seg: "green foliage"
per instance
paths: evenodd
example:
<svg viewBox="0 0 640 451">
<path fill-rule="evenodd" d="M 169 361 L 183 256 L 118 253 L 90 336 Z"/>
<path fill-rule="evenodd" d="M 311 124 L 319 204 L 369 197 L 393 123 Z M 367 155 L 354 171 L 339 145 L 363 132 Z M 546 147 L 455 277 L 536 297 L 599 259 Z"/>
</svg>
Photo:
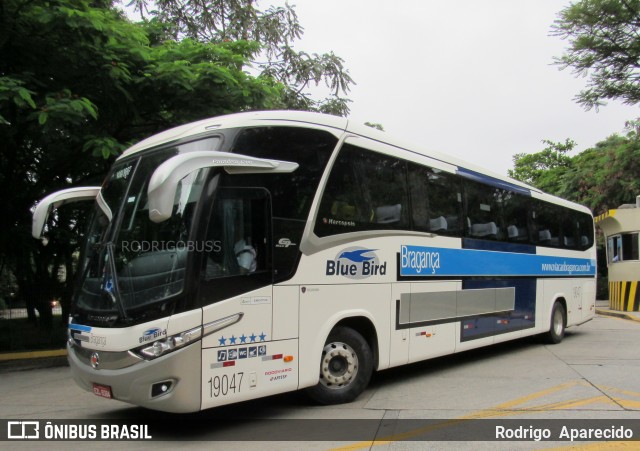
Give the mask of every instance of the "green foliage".
<svg viewBox="0 0 640 451">
<path fill-rule="evenodd" d="M 625 136 L 613 135 L 572 157 L 566 154 L 575 147 L 574 141 L 568 140 L 563 143 L 553 143 L 545 140 L 547 147 L 540 152 L 528 155 L 520 154 L 514 156 L 514 169 L 509 171 L 509 175 L 533 185 L 547 192 L 589 207 L 596 215 L 604 213 L 625 203 L 632 202 L 640 191 L 640 121 L 629 121 L 627 125 Z M 601 261 L 599 265 L 598 298 L 608 298 L 606 278 L 606 265 Z M 604 257 L 604 249 L 599 245 L 599 259 Z"/>
<path fill-rule="evenodd" d="M 204 117 L 245 110 L 281 107 L 284 87 L 268 77 L 251 77 L 243 69 L 260 46 L 250 41 L 202 42 L 191 39 L 171 40 L 165 25 L 153 21 L 134 25 L 107 1 L 73 0 L 50 0 L 44 3 L 25 0 L 4 0 L 0 7 L 0 152 L 0 192 L 11 193 L 3 199 L 3 213 L 0 217 L 0 267 L 7 266 L 14 275 L 21 297 L 34 302 L 29 311 L 34 320 L 33 307 L 39 307 L 41 320 L 51 322 L 49 303 L 52 294 L 67 302 L 74 268 L 73 253 L 88 215 L 81 208 L 62 209 L 52 220 L 57 226 L 50 229 L 48 247 L 37 243 L 30 236 L 30 207 L 46 194 L 63 187 L 100 183 L 113 159 L 133 142 L 169 127 Z M 57 270 L 63 266 L 68 278 L 60 281 Z"/>
<path fill-rule="evenodd" d="M 573 163 L 574 169 L 567 172 L 563 181 L 565 188 L 561 194 L 568 198 L 575 200 L 588 206 L 597 214 L 603 213 L 622 204 L 632 202 L 640 191 L 640 143 L 635 132 L 630 136 L 625 137 L 614 135 L 599 143 L 593 148 L 586 150 L 575 157 Z"/>
<path fill-rule="evenodd" d="M 366 125 L 380 131 L 384 131 L 382 124 L 369 122 L 365 122 L 365 126 Z"/>
<path fill-rule="evenodd" d="M 39 309 L 41 322 L 52 324 L 50 298 L 60 298 L 65 309 L 71 296 L 76 251 L 89 214 L 78 204 L 61 207 L 48 224 L 48 246 L 30 238 L 31 207 L 47 193 L 70 186 L 99 184 L 113 161 L 131 143 L 170 127 L 201 118 L 240 111 L 294 107 L 346 115 L 348 101 L 339 96 L 352 82 L 340 58 L 332 54 L 314 55 L 293 51 L 291 44 L 303 32 L 292 7 L 257 10 L 251 0 L 228 0 L 181 2 L 185 15 L 169 9 L 170 2 L 157 2 L 160 13 L 138 24 L 131 23 L 109 0 L 2 0 L 0 8 L 0 192 L 11 193 L 3 199 L 3 213 L 0 217 L 0 269 L 11 272 L 19 300 L 26 300 L 31 322 L 35 320 L 35 308 Z M 332 93 L 326 101 L 314 101 L 305 90 L 312 83 L 325 83 Z M 185 14 L 199 7 L 205 16 Z M 264 55 L 266 63 L 254 61 Z M 60 268 L 68 276 L 61 279 Z"/>
<path fill-rule="evenodd" d="M 562 56 L 556 59 L 556 63 L 562 68 L 572 68 L 575 73 L 589 78 L 588 87 L 577 95 L 576 101 L 588 109 L 603 105 L 607 99 L 618 99 L 628 104 L 637 104 L 640 100 L 640 36 L 638 32 L 640 24 L 640 0 L 582 0 L 570 5 L 561 11 L 552 29 L 554 34 L 569 41 L 569 47 Z"/>
<path fill-rule="evenodd" d="M 555 143 L 544 141 L 548 146 L 540 152 L 532 154 L 519 154 L 514 156 L 514 169 L 509 171 L 510 176 L 530 184 L 542 190 L 585 205 L 592 209 L 595 214 L 603 213 L 622 204 L 631 202 L 640 191 L 640 122 L 632 121 L 627 124 L 627 132 L 625 136 L 613 135 L 578 154 L 572 157 L 566 154 L 575 147 L 574 141 L 568 140 L 563 143 Z"/>
<path fill-rule="evenodd" d="M 343 116 L 349 114 L 348 99 L 341 96 L 349 91 L 353 81 L 344 65 L 344 60 L 332 52 L 318 54 L 295 50 L 292 44 L 303 35 L 303 28 L 300 24 L 294 7 L 287 4 L 283 7 L 270 7 L 266 9 L 258 9 L 256 0 L 194 0 L 187 2 L 179 0 L 132 0 L 144 20 L 151 18 L 161 24 L 167 36 L 176 41 L 186 39 L 201 42 L 223 43 L 241 41 L 249 41 L 255 44 L 246 55 L 248 60 L 243 62 L 244 68 L 280 82 L 284 87 L 281 93 L 281 106 L 286 108 L 316 111 Z M 308 87 L 322 85 L 329 91 L 329 96 L 323 100 L 315 100 L 308 91 Z"/>
<path fill-rule="evenodd" d="M 572 159 L 567 154 L 575 148 L 576 143 L 570 139 L 566 139 L 564 143 L 558 143 L 543 139 L 543 143 L 547 145 L 542 151 L 532 154 L 526 154 L 522 153 L 514 155 L 514 168 L 508 171 L 509 176 L 541 189 L 548 192 L 556 192 L 560 189 L 557 185 L 559 179 L 571 166 Z"/>
<path fill-rule="evenodd" d="M 25 88 L 23 81 L 10 77 L 3 76 L 5 77 L 0 77 L 0 104 L 6 105 L 13 104 L 17 108 L 26 109 L 30 108 L 34 110 L 37 108 L 32 96 L 33 92 Z M 0 125 L 10 125 L 10 123 L 0 113 Z"/>
</svg>

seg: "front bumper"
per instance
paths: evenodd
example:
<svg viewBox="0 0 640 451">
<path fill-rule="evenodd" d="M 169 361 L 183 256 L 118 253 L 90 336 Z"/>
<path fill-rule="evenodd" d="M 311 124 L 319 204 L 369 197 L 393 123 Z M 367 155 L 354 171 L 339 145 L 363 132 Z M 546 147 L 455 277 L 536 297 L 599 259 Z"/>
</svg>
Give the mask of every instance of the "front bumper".
<svg viewBox="0 0 640 451">
<path fill-rule="evenodd" d="M 83 389 L 93 392 L 93 383 L 111 387 L 113 398 L 125 402 L 155 410 L 178 413 L 199 411 L 201 407 L 201 340 L 190 345 L 159 358 L 150 361 L 140 360 L 124 368 L 112 369 L 92 369 L 86 356 L 87 350 L 67 343 L 68 358 L 74 380 Z M 167 392 L 153 396 L 152 385 L 171 380 L 171 387 Z M 106 351 L 96 351 L 108 359 L 110 353 Z"/>
</svg>

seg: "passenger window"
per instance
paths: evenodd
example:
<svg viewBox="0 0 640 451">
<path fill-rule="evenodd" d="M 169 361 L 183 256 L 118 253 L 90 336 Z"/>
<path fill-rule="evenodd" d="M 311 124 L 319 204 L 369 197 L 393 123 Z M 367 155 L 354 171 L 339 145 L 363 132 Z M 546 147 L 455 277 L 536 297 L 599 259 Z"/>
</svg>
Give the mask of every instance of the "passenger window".
<svg viewBox="0 0 640 451">
<path fill-rule="evenodd" d="M 566 210 L 562 212 L 558 211 L 559 215 L 558 219 L 561 223 L 561 229 L 562 239 L 561 246 L 570 249 L 577 249 L 579 246 L 580 239 L 578 235 L 579 229 L 578 231 L 577 215 L 572 210 Z"/>
<path fill-rule="evenodd" d="M 562 211 L 550 204 L 542 202 L 536 202 L 532 215 L 535 225 L 534 236 L 533 236 L 535 244 L 550 247 L 563 247 L 561 239 Z"/>
<path fill-rule="evenodd" d="M 579 239 L 578 248 L 584 250 L 590 248 L 593 244 L 594 231 L 593 228 L 593 219 L 590 215 L 582 213 L 577 213 L 576 222 L 577 220 L 578 234 Z"/>
<path fill-rule="evenodd" d="M 467 204 L 466 230 L 469 237 L 476 238 L 496 240 L 502 239 L 505 234 L 504 227 L 501 222 L 501 205 L 504 192 L 502 189 L 480 184 L 473 182 L 465 181 L 465 189 Z"/>
<path fill-rule="evenodd" d="M 315 228 L 317 236 L 324 236 L 366 230 L 409 229 L 408 198 L 406 176 L 406 162 L 351 145 L 346 143 L 341 150 L 330 175 L 323 195 Z"/>
<path fill-rule="evenodd" d="M 443 235 L 456 236 L 460 235 L 461 200 L 460 185 L 456 177 L 438 170 L 426 167 L 409 164 L 409 182 L 411 197 L 413 226 L 417 230 Z"/>
<path fill-rule="evenodd" d="M 526 243 L 530 242 L 528 219 L 530 205 L 529 198 L 512 192 L 506 192 L 502 198 L 503 218 L 503 223 L 505 228 L 506 240 L 510 242 Z"/>
</svg>

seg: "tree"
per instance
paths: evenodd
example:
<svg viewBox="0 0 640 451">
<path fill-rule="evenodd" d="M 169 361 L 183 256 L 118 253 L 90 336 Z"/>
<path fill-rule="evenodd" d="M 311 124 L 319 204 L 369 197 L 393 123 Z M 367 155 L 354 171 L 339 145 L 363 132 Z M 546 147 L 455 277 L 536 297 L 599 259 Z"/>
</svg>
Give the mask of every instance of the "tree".
<svg viewBox="0 0 640 451">
<path fill-rule="evenodd" d="M 562 180 L 563 190 L 557 194 L 586 205 L 593 210 L 595 214 L 604 213 L 621 205 L 633 201 L 640 191 L 640 137 L 635 130 L 627 128 L 628 132 L 626 136 L 613 135 L 575 156 L 572 160 L 572 168 L 564 174 Z"/>
<path fill-rule="evenodd" d="M 627 123 L 626 136 L 615 134 L 572 157 L 566 154 L 575 147 L 574 141 L 568 140 L 563 143 L 554 143 L 550 141 L 544 141 L 548 146 L 540 152 L 532 154 L 519 154 L 514 156 L 514 169 L 509 171 L 510 176 L 530 184 L 546 192 L 586 205 L 597 214 L 603 213 L 635 198 L 640 189 L 640 123 L 634 121 Z"/>
<path fill-rule="evenodd" d="M 572 165 L 572 159 L 568 154 L 577 144 L 573 141 L 567 138 L 564 143 L 543 140 L 542 142 L 547 145 L 542 151 L 532 154 L 519 153 L 513 156 L 514 168 L 508 171 L 509 176 L 541 189 L 548 192 L 556 192 L 560 190 L 558 184 L 561 177 Z"/>
<path fill-rule="evenodd" d="M 344 65 L 344 60 L 332 52 L 321 54 L 312 54 L 294 49 L 294 42 L 302 36 L 304 31 L 293 6 L 276 7 L 272 6 L 264 10 L 257 8 L 257 0 L 192 0 L 188 2 L 180 0 L 132 0 L 142 19 L 154 18 L 166 26 L 173 40 L 192 39 L 196 41 L 217 43 L 233 41 L 248 41 L 259 44 L 250 56 L 251 64 L 245 67 L 277 80 L 286 87 L 282 92 L 282 101 L 287 108 L 322 112 L 342 116 L 347 116 L 349 100 L 341 96 L 348 93 L 353 81 Z M 329 96 L 323 100 L 314 100 L 308 90 L 311 85 L 322 85 L 329 89 Z"/>
<path fill-rule="evenodd" d="M 514 169 L 509 171 L 510 176 L 526 182 L 544 191 L 589 207 L 597 216 L 634 199 L 640 189 L 640 121 L 627 122 L 626 136 L 613 135 L 578 154 L 572 157 L 566 154 L 576 146 L 572 140 L 566 140 L 564 144 L 544 141 L 548 146 L 540 152 L 532 154 L 519 154 L 514 156 Z M 603 260 L 599 263 L 599 297 L 608 298 L 606 264 L 602 264 Z M 600 242 L 598 251 L 599 259 L 603 259 L 604 249 Z"/>
<path fill-rule="evenodd" d="M 384 131 L 384 129 L 383 125 L 379 123 L 365 122 L 364 126 L 365 125 L 380 131 Z"/>
<path fill-rule="evenodd" d="M 556 62 L 562 69 L 572 68 L 576 74 L 589 77 L 587 88 L 576 95 L 576 101 L 587 109 L 604 105 L 606 100 L 618 99 L 629 105 L 637 104 L 640 100 L 640 0 L 581 0 L 563 9 L 552 27 L 553 34 L 569 41 L 569 47 L 561 57 L 556 58 Z"/>
<path fill-rule="evenodd" d="M 45 3 L 28 0 L 5 0 L 0 5 L 0 125 L 0 192 L 4 193 L 3 213 L 0 217 L 0 268 L 9 268 L 15 277 L 21 297 L 28 302 L 30 317 L 35 320 L 34 309 L 38 309 L 43 323 L 51 323 L 50 299 L 61 296 L 65 312 L 70 298 L 74 253 L 87 216 L 86 211 L 62 208 L 53 219 L 57 228 L 51 228 L 48 247 L 30 237 L 31 207 L 47 193 L 65 187 L 100 183 L 115 157 L 133 142 L 174 125 L 205 117 L 251 109 L 268 109 L 281 106 L 283 87 L 269 77 L 248 75 L 242 69 L 259 46 L 246 40 L 204 44 L 189 38 L 178 42 L 168 39 L 165 25 L 153 20 L 141 25 L 132 24 L 106 0 L 51 0 Z"/>
</svg>

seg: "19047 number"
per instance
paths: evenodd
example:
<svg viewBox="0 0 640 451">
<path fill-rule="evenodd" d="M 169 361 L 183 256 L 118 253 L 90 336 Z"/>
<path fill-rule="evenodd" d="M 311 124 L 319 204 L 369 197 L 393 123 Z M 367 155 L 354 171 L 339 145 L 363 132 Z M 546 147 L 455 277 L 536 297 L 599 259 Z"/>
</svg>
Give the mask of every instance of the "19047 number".
<svg viewBox="0 0 640 451">
<path fill-rule="evenodd" d="M 209 386 L 210 398 L 224 396 L 231 394 L 240 393 L 244 372 L 239 372 L 231 375 L 226 375 L 211 377 L 208 382 Z"/>
</svg>

